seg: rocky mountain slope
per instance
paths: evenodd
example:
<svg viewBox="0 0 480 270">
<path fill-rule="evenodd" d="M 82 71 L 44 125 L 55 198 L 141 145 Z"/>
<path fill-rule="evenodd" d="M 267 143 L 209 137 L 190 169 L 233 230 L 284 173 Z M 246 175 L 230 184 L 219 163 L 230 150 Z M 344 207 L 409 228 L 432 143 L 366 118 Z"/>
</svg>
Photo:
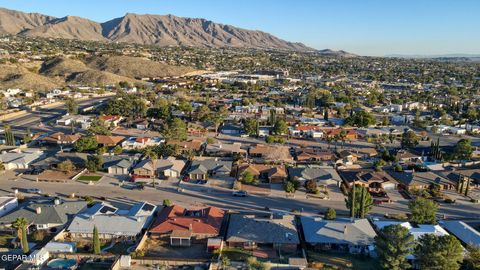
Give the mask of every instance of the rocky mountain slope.
<svg viewBox="0 0 480 270">
<path fill-rule="evenodd" d="M 101 23 L 78 17 L 70 16 L 59 18 L 33 13 L 25 13 L 0 8 L 0 34 L 22 35 L 55 38 L 120 42 L 166 46 L 219 47 L 274 49 L 305 51 L 314 51 L 301 43 L 288 42 L 265 32 L 238 28 L 233 26 L 215 23 L 209 20 L 193 18 L 184 18 L 171 15 L 150 15 L 126 14 L 125 16 Z"/>
</svg>

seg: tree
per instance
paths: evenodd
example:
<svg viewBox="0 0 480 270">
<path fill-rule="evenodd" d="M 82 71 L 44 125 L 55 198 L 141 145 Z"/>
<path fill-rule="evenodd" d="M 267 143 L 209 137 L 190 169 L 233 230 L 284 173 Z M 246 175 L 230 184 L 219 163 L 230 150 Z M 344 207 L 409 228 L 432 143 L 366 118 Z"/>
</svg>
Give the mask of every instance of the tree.
<svg viewBox="0 0 480 270">
<path fill-rule="evenodd" d="M 375 117 L 370 113 L 366 111 L 358 111 L 351 116 L 346 119 L 345 123 L 352 126 L 361 127 L 367 127 L 375 124 L 376 122 Z"/>
<path fill-rule="evenodd" d="M 65 103 L 66 109 L 69 114 L 77 114 L 79 106 L 76 100 L 72 98 L 67 98 L 64 103 Z"/>
<path fill-rule="evenodd" d="M 275 121 L 273 129 L 273 132 L 278 135 L 283 135 L 288 133 L 288 126 L 285 120 L 281 119 Z"/>
<path fill-rule="evenodd" d="M 398 224 L 384 227 L 375 238 L 375 245 L 381 266 L 385 269 L 398 270 L 409 269 L 410 265 L 407 260 L 406 256 L 412 253 L 414 246 L 414 237 L 410 234 L 408 229 Z"/>
<path fill-rule="evenodd" d="M 164 199 L 163 202 L 163 206 L 166 207 L 172 206 L 172 202 L 168 199 Z"/>
<path fill-rule="evenodd" d="M 100 254 L 101 250 L 100 240 L 99 237 L 98 229 L 94 224 L 93 233 L 93 253 L 96 254 Z"/>
<path fill-rule="evenodd" d="M 410 131 L 406 131 L 402 134 L 401 143 L 401 147 L 404 148 L 412 148 L 419 144 L 419 139 L 417 135 L 416 135 L 414 131 L 408 130 Z"/>
<path fill-rule="evenodd" d="M 21 245 L 22 249 L 25 254 L 29 252 L 29 248 L 27 236 L 27 232 L 29 223 L 27 219 L 22 217 L 18 218 L 12 223 L 12 227 L 16 229 L 17 231 L 17 236 L 20 240 Z"/>
<path fill-rule="evenodd" d="M 245 171 L 242 175 L 242 181 L 247 184 L 251 184 L 254 183 L 255 179 L 254 175 L 250 172 L 249 171 Z"/>
<path fill-rule="evenodd" d="M 454 153 L 455 157 L 459 160 L 470 160 L 473 152 L 473 147 L 470 139 L 462 139 L 458 141 L 454 149 Z"/>
<path fill-rule="evenodd" d="M 247 118 L 244 124 L 244 129 L 245 133 L 251 136 L 256 136 L 258 133 L 258 123 L 256 119 L 252 118 Z"/>
<path fill-rule="evenodd" d="M 94 135 L 111 135 L 111 133 L 105 122 L 105 121 L 102 120 L 98 118 L 94 118 L 91 123 L 89 128 L 88 129 L 89 133 L 93 134 Z"/>
<path fill-rule="evenodd" d="M 85 136 L 83 137 L 82 137 L 74 143 L 74 149 L 76 152 L 80 152 L 91 151 L 96 150 L 98 146 L 98 143 L 95 136 Z"/>
<path fill-rule="evenodd" d="M 367 188 L 360 185 L 355 185 L 355 188 L 352 187 L 352 189 L 347 199 L 345 200 L 347 208 L 351 210 L 351 213 L 353 213 L 353 217 L 360 218 L 365 218 L 371 208 L 373 204 L 373 199 L 369 192 Z"/>
<path fill-rule="evenodd" d="M 23 140 L 24 144 L 27 144 L 31 142 L 32 140 L 32 134 L 30 128 L 27 128 L 26 134 L 24 135 Z"/>
<path fill-rule="evenodd" d="M 312 193 L 316 193 L 318 189 L 317 186 L 317 182 L 315 180 L 311 179 L 309 180 L 307 180 L 304 185 L 308 192 Z"/>
<path fill-rule="evenodd" d="M 87 157 L 87 160 L 85 165 L 88 170 L 88 171 L 92 172 L 96 172 L 96 171 L 101 169 L 103 164 L 103 159 L 101 156 L 97 155 L 91 155 Z"/>
<path fill-rule="evenodd" d="M 208 117 L 211 113 L 211 112 L 208 106 L 204 105 L 203 105 L 198 109 L 197 114 L 197 119 L 204 121 L 208 119 Z"/>
<path fill-rule="evenodd" d="M 296 191 L 295 186 L 296 185 L 292 182 L 291 181 L 287 181 L 286 183 L 285 181 L 284 188 L 285 192 L 290 193 L 294 193 Z"/>
<path fill-rule="evenodd" d="M 451 235 L 439 236 L 432 234 L 423 234 L 418 240 L 414 251 L 414 255 L 417 263 L 421 269 L 430 270 L 456 270 L 460 268 L 459 262 L 461 262 L 463 258 L 463 249 L 461 244 L 458 239 Z"/>
<path fill-rule="evenodd" d="M 179 118 L 175 118 L 171 120 L 162 128 L 162 134 L 163 134 L 165 138 L 169 139 L 180 140 L 182 141 L 187 139 L 187 126 L 185 122 Z"/>
<path fill-rule="evenodd" d="M 58 170 L 65 173 L 65 174 L 73 172 L 76 169 L 72 161 L 68 159 L 62 162 L 57 165 L 57 170 Z"/>
<path fill-rule="evenodd" d="M 410 221 L 416 224 L 436 224 L 436 214 L 438 206 L 434 201 L 419 196 L 414 200 L 409 202 L 408 206 L 411 212 Z"/>
<path fill-rule="evenodd" d="M 112 150 L 115 155 L 119 155 L 122 154 L 123 150 L 123 148 L 121 146 L 117 145 L 112 149 Z"/>
<path fill-rule="evenodd" d="M 4 126 L 5 144 L 8 146 L 15 146 L 16 144 L 14 135 L 10 125 L 6 125 Z"/>
<path fill-rule="evenodd" d="M 466 257 L 464 258 L 463 265 L 462 269 L 467 270 L 480 270 L 480 247 L 471 246 L 467 246 L 467 250 L 468 252 Z"/>
<path fill-rule="evenodd" d="M 144 153 L 144 154 L 151 162 L 154 169 L 153 177 L 152 180 L 153 180 L 152 183 L 153 187 L 156 187 L 156 182 L 157 164 L 158 155 L 157 154 L 152 148 L 147 148 Z"/>
<path fill-rule="evenodd" d="M 328 220 L 335 220 L 336 218 L 336 210 L 333 208 L 327 208 L 326 212 L 324 216 L 325 219 Z"/>
</svg>

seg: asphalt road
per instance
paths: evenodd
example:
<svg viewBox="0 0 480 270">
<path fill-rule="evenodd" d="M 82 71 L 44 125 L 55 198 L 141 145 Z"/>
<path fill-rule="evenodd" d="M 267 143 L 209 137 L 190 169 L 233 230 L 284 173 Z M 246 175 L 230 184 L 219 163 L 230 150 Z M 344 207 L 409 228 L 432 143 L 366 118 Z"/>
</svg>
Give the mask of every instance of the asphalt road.
<svg viewBox="0 0 480 270">
<path fill-rule="evenodd" d="M 2 126 L 6 124 L 11 125 L 13 130 L 15 134 L 24 133 L 28 128 L 33 132 L 45 132 L 53 129 L 45 124 L 49 122 L 54 121 L 58 119 L 67 113 L 63 105 L 60 105 L 57 107 L 45 109 L 37 109 L 36 111 L 30 112 L 24 115 L 4 121 Z M 79 110 L 89 107 L 93 105 L 98 105 L 112 97 L 97 97 L 86 100 L 79 101 Z M 44 124 L 44 126 L 40 126 L 40 123 Z"/>
<path fill-rule="evenodd" d="M 115 205 L 129 205 L 138 201 L 149 201 L 160 206 L 165 198 L 175 203 L 183 206 L 200 205 L 209 205 L 231 210 L 244 211 L 256 211 L 263 210 L 267 207 L 272 210 L 288 212 L 294 209 L 308 215 L 315 215 L 329 207 L 336 209 L 339 216 L 347 216 L 348 212 L 343 200 L 323 200 L 308 198 L 298 195 L 294 198 L 288 198 L 280 193 L 273 193 L 269 196 L 262 196 L 250 195 L 246 197 L 233 197 L 230 190 L 212 187 L 205 190 L 199 186 L 183 186 L 183 192 L 178 192 L 178 186 L 160 181 L 156 188 L 147 187 L 143 190 L 133 190 L 119 186 L 119 180 L 107 176 L 95 185 L 90 185 L 79 182 L 63 183 L 56 183 L 36 182 L 30 176 L 20 177 L 14 177 L 10 171 L 0 177 L 0 195 L 10 194 L 16 188 L 21 192 L 28 188 L 40 188 L 42 192 L 52 196 L 67 197 L 74 193 L 79 196 L 91 196 L 99 198 L 104 197 L 109 202 Z M 463 219 L 468 218 L 480 218 L 480 204 L 473 204 L 469 202 L 464 201 L 454 204 L 440 204 L 439 217 Z M 390 214 L 408 213 L 408 200 L 400 200 L 393 203 L 373 207 L 371 211 L 372 215 L 379 216 Z"/>
</svg>

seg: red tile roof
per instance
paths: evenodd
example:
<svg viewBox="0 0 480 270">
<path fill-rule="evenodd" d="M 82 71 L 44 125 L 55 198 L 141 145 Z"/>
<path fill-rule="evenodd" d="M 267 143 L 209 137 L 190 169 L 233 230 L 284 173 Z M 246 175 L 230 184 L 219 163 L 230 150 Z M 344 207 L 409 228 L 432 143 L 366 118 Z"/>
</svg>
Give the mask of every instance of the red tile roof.
<svg viewBox="0 0 480 270">
<path fill-rule="evenodd" d="M 211 207 L 196 209 L 187 209 L 177 205 L 174 205 L 163 209 L 155 221 L 149 232 L 152 233 L 171 233 L 174 231 L 190 231 L 194 234 L 206 234 L 217 235 L 219 232 L 225 212 L 219 208 Z M 198 213 L 198 215 L 186 215 L 193 212 Z"/>
</svg>

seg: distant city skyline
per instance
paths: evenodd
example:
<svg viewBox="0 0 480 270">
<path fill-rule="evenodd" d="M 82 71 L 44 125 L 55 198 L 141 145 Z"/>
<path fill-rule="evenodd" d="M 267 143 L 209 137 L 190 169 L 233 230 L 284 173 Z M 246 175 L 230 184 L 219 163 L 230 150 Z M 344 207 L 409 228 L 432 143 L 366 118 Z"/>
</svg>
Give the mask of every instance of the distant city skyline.
<svg viewBox="0 0 480 270">
<path fill-rule="evenodd" d="M 60 17 L 68 15 L 80 16 L 99 22 L 103 22 L 130 13 L 166 15 L 171 14 L 178 16 L 202 18 L 247 29 L 260 30 L 292 42 L 301 42 L 316 49 L 344 50 L 355 54 L 380 56 L 396 54 L 407 55 L 480 54 L 480 37 L 476 34 L 480 26 L 480 20 L 477 13 L 480 8 L 480 1 L 470 0 L 451 1 L 447 0 L 429 0 L 419 1 L 409 0 L 397 1 L 365 0 L 360 1 L 348 0 L 333 1 L 323 0 L 264 0 L 260 1 L 250 0 L 234 1 L 206 0 L 202 1 L 196 0 L 103 0 L 95 1 L 89 0 L 77 1 L 47 0 L 43 1 L 33 0 L 0 0 L 0 7 L 27 12 L 35 12 Z"/>
</svg>

